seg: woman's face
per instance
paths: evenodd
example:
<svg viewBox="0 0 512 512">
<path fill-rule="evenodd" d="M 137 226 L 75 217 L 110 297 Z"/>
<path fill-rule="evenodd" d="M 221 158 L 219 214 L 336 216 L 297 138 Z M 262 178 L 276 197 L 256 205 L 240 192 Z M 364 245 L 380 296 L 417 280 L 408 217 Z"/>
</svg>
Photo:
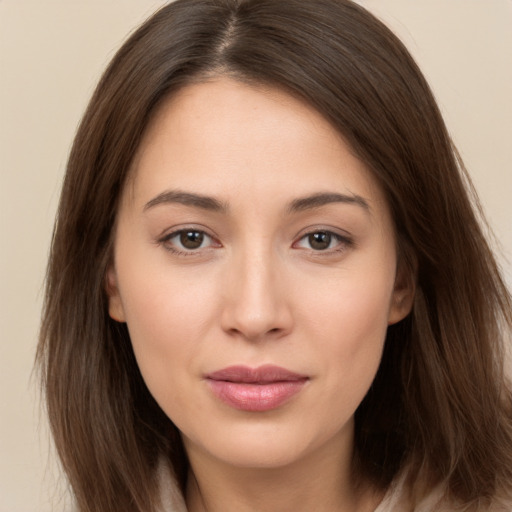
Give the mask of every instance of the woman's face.
<svg viewBox="0 0 512 512">
<path fill-rule="evenodd" d="M 148 388 L 163 410 L 181 431 L 187 451 L 242 467 L 279 467 L 325 449 L 335 450 L 352 447 L 353 415 L 372 382 L 380 362 L 387 326 L 403 318 L 409 312 L 412 293 L 396 277 L 397 260 L 393 224 L 383 194 L 365 167 L 329 123 L 312 108 L 278 90 L 253 87 L 223 78 L 186 87 L 163 104 L 145 134 L 122 198 L 115 237 L 115 258 L 107 280 L 111 317 L 127 323 L 137 361 Z"/>
</svg>

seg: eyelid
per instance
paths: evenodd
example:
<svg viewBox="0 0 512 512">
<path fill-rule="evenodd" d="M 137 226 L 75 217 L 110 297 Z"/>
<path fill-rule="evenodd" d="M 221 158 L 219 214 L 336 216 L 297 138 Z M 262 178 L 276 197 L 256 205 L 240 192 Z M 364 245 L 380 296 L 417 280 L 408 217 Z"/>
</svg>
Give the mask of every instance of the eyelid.
<svg viewBox="0 0 512 512">
<path fill-rule="evenodd" d="M 309 228 L 298 235 L 295 242 L 292 245 L 292 247 L 305 250 L 320 256 L 343 252 L 355 245 L 355 242 L 353 236 L 347 232 L 340 233 L 340 229 L 328 228 L 319 226 Z M 334 248 L 322 250 L 316 250 L 312 248 L 308 248 L 296 247 L 300 242 L 309 236 L 316 233 L 325 233 L 330 235 L 339 242 Z"/>
<path fill-rule="evenodd" d="M 222 247 L 221 243 L 217 239 L 217 238 L 208 232 L 205 228 L 191 225 L 186 225 L 169 229 L 157 239 L 157 243 L 161 245 L 170 252 L 179 256 L 197 256 L 209 249 Z M 210 244 L 206 247 L 200 247 L 196 249 L 181 249 L 170 244 L 170 240 L 185 232 L 194 232 L 202 234 L 210 239 Z"/>
<path fill-rule="evenodd" d="M 182 226 L 171 228 L 158 237 L 156 243 L 163 246 L 166 250 L 179 256 L 197 256 L 209 250 L 223 247 L 217 237 L 211 234 L 204 226 L 190 225 Z M 319 226 L 312 226 L 305 229 L 295 237 L 295 241 L 292 244 L 292 248 L 299 249 L 307 251 L 316 256 L 327 256 L 330 254 L 343 252 L 354 246 L 355 242 L 352 235 L 345 231 L 338 228 Z M 205 247 L 200 247 L 196 249 L 181 249 L 175 245 L 170 243 L 172 239 L 187 231 L 201 233 L 210 240 L 209 244 Z M 311 235 L 316 233 L 323 233 L 328 234 L 338 242 L 334 248 L 320 249 L 301 247 L 298 244 Z"/>
</svg>

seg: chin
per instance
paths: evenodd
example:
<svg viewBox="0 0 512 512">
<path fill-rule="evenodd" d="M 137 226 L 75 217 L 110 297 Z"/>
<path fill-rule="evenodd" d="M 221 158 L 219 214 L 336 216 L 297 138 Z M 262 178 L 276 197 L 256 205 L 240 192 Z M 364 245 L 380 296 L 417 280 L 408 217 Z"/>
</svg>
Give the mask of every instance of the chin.
<svg viewBox="0 0 512 512">
<path fill-rule="evenodd" d="M 265 443 L 260 440 L 257 442 L 232 442 L 227 445 L 216 447 L 215 451 L 210 451 L 211 455 L 229 465 L 237 468 L 254 469 L 276 469 L 291 465 L 306 456 L 307 450 L 296 446 L 291 446 L 284 443 Z"/>
<path fill-rule="evenodd" d="M 274 422 L 253 421 L 236 425 L 232 424 L 223 428 L 212 429 L 207 439 L 203 436 L 196 439 L 184 439 L 185 446 L 188 452 L 198 450 L 211 458 L 233 467 L 252 469 L 276 469 L 286 467 L 318 454 L 322 456 L 336 450 L 343 450 L 342 446 L 352 442 L 352 422 L 338 430 L 311 431 L 304 422 L 299 421 L 291 425 L 284 425 Z"/>
</svg>

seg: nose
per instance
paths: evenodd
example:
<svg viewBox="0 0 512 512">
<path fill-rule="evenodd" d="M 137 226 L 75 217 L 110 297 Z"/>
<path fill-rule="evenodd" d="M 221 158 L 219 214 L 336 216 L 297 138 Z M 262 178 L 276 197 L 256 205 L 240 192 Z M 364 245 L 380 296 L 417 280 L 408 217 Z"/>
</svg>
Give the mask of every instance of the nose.
<svg viewBox="0 0 512 512">
<path fill-rule="evenodd" d="M 224 297 L 221 323 L 223 330 L 232 336 L 236 336 L 251 341 L 258 341 L 266 339 L 276 339 L 284 336 L 292 330 L 293 320 L 290 304 L 290 292 L 287 288 L 283 271 L 277 263 L 277 257 L 270 254 L 241 255 L 227 270 L 228 274 L 223 291 Z"/>
</svg>

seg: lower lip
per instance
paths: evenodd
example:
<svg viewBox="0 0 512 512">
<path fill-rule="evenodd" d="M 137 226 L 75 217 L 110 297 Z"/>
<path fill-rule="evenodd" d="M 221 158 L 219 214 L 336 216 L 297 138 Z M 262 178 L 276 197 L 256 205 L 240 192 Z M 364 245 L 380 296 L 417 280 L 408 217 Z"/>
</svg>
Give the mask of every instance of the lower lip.
<svg viewBox="0 0 512 512">
<path fill-rule="evenodd" d="M 228 405 L 236 409 L 254 412 L 261 412 L 275 409 L 283 405 L 295 395 L 300 392 L 306 382 L 306 379 L 272 382 L 263 384 L 243 383 L 209 379 L 208 382 L 215 396 Z"/>
</svg>

